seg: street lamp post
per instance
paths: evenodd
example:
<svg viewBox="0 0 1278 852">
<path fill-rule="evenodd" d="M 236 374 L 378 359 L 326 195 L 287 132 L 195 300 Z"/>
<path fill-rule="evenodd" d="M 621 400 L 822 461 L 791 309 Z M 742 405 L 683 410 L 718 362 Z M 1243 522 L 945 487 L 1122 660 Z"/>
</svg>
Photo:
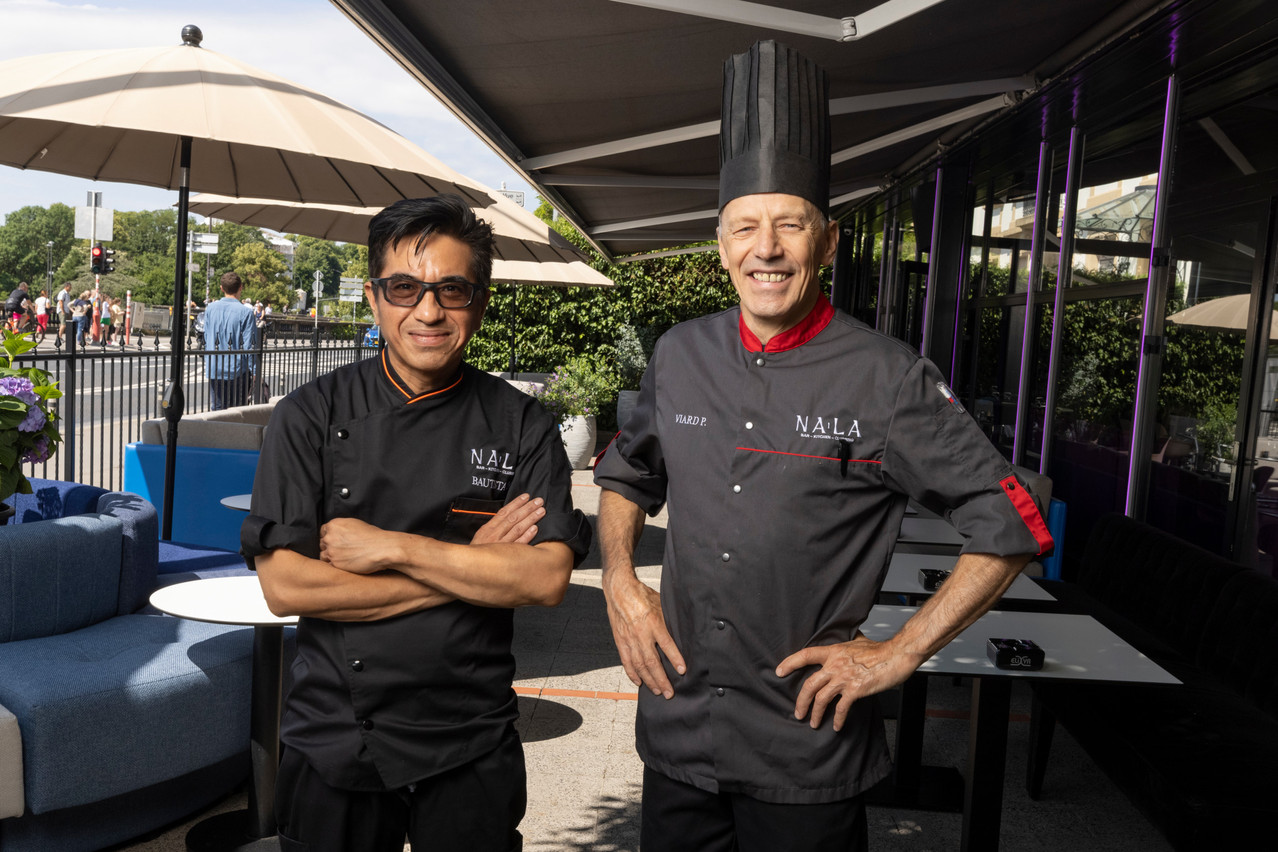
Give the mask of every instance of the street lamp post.
<svg viewBox="0 0 1278 852">
<path fill-rule="evenodd" d="M 52 292 L 53 275 L 52 260 L 52 253 L 54 242 L 50 240 L 47 243 L 47 256 L 46 287 L 48 292 Z"/>
</svg>

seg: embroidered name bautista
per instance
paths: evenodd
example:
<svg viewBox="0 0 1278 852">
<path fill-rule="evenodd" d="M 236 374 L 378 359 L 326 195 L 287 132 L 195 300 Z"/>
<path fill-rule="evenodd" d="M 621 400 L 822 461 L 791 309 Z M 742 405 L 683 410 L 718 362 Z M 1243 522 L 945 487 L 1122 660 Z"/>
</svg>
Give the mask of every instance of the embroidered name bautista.
<svg viewBox="0 0 1278 852">
<path fill-rule="evenodd" d="M 495 474 L 500 477 L 512 477 L 514 468 L 511 462 L 511 453 L 504 451 L 479 449 L 471 448 L 470 460 L 477 471 Z M 505 491 L 509 483 L 497 478 L 478 476 L 472 476 L 472 485 L 497 491 Z"/>
<path fill-rule="evenodd" d="M 847 418 L 843 418 L 846 429 L 840 430 L 839 417 L 825 418 L 818 416 L 814 418 L 808 415 L 796 415 L 796 430 L 804 437 L 831 437 L 861 436 L 858 419 L 852 419 L 849 426 Z"/>
</svg>

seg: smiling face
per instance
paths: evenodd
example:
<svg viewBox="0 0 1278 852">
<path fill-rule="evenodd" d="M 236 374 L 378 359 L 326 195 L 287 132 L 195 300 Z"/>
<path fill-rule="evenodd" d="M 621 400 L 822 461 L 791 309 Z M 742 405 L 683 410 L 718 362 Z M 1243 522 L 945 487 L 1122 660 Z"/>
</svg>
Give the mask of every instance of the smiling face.
<svg viewBox="0 0 1278 852">
<path fill-rule="evenodd" d="M 718 231 L 719 253 L 722 264 L 728 272 L 740 299 L 742 314 L 748 328 L 763 342 L 795 326 L 812 310 L 820 293 L 819 276 L 820 267 L 831 262 L 837 245 L 838 225 L 836 221 L 823 224 L 823 216 L 810 202 L 796 196 L 771 193 L 746 195 L 733 199 L 722 209 Z"/>
<path fill-rule="evenodd" d="M 463 358 L 466 343 L 480 326 L 489 295 L 485 288 L 476 292 L 472 304 L 464 309 L 442 309 L 433 293 L 426 293 L 416 307 L 399 307 L 386 302 L 379 289 L 370 282 L 365 282 L 365 291 L 385 343 L 391 364 L 413 393 L 422 393 L 440 388 L 454 377 Z M 421 246 L 415 237 L 402 239 L 387 250 L 378 275 L 382 277 L 405 275 L 418 281 L 433 282 L 456 276 L 472 281 L 472 257 L 469 247 L 457 238 L 435 233 Z"/>
</svg>

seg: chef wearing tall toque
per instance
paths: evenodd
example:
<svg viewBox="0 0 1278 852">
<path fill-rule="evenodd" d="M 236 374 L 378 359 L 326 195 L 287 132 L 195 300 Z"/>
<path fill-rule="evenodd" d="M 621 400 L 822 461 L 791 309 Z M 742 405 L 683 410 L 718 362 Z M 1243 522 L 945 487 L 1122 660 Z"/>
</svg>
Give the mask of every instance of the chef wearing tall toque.
<svg viewBox="0 0 1278 852">
<path fill-rule="evenodd" d="M 820 285 L 820 269 L 833 260 L 838 224 L 829 219 L 830 134 L 826 72 L 790 48 L 766 40 L 724 63 L 718 251 L 740 299 L 738 307 L 678 325 L 659 338 L 633 413 L 594 468 L 603 491 L 598 523 L 608 612 L 623 666 L 639 690 L 637 749 L 645 764 L 641 841 L 643 850 L 859 850 L 867 847 L 864 793 L 890 772 L 889 755 L 875 694 L 895 687 L 995 602 L 1031 556 L 1051 548 L 1051 537 L 1030 493 L 949 390 L 936 367 L 907 346 L 832 308 Z M 967 541 L 951 577 L 895 637 L 872 642 L 859 633 L 881 585 L 910 498 L 947 517 Z M 665 506 L 670 512 L 659 593 L 636 579 L 632 555 L 645 519 Z"/>
</svg>

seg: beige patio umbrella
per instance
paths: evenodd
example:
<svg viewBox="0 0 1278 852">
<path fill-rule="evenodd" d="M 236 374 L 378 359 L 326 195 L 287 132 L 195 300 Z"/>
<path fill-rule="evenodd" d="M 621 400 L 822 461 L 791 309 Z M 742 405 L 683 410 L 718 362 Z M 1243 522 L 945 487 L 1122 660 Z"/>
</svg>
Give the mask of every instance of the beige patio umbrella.
<svg viewBox="0 0 1278 852">
<path fill-rule="evenodd" d="M 1198 303 L 1168 316 L 1167 321 L 1182 325 L 1220 331 L 1228 331 L 1246 333 L 1248 325 L 1248 319 L 1251 293 L 1245 293 L 1216 298 Z M 1270 340 L 1278 339 L 1278 312 L 1271 311 L 1270 324 Z"/>
<path fill-rule="evenodd" d="M 486 191 L 379 123 L 333 99 L 204 48 L 198 26 L 182 29 L 182 45 L 162 48 L 85 51 L 39 55 L 0 62 L 0 163 L 88 178 L 178 189 L 178 246 L 186 244 L 189 189 L 237 195 L 249 194 L 293 201 L 381 206 L 399 199 L 452 191 L 480 206 L 494 202 Z M 170 379 L 162 400 L 168 431 L 162 537 L 170 539 L 177 431 L 184 407 L 181 377 L 185 335 L 184 257 L 176 252 Z"/>
<path fill-rule="evenodd" d="M 0 61 L 0 163 L 87 178 L 179 189 L 182 185 L 182 139 L 191 139 L 190 186 L 193 190 L 298 201 L 381 206 L 398 199 L 453 191 L 482 207 L 494 201 L 481 185 L 463 176 L 375 120 L 324 95 L 201 46 L 198 28 L 186 27 L 181 45 L 156 48 L 74 51 Z"/>
<path fill-rule="evenodd" d="M 494 192 L 496 203 L 475 209 L 476 213 L 494 227 L 496 248 L 493 279 L 504 283 L 558 286 L 611 286 L 612 281 L 585 263 L 585 255 L 538 217 L 514 202 Z M 287 202 L 256 198 L 239 198 L 202 193 L 191 197 L 189 210 L 200 215 L 266 228 L 282 233 L 295 233 L 341 242 L 366 244 L 369 220 L 383 208 Z"/>
</svg>

